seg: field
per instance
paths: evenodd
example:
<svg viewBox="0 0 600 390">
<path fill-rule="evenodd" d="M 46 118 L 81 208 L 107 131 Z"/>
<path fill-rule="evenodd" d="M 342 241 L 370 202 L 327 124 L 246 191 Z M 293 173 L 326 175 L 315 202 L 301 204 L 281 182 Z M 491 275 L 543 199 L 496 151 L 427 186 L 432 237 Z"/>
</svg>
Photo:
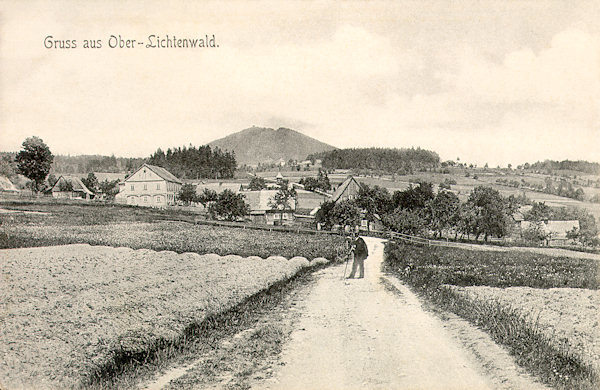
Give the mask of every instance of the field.
<svg viewBox="0 0 600 390">
<path fill-rule="evenodd" d="M 74 226 L 67 225 L 47 226 L 17 225 L 5 226 L 4 233 L 0 233 L 0 248 L 10 248 L 87 243 L 93 245 L 107 245 L 115 247 L 128 247 L 136 249 L 171 250 L 179 253 L 192 252 L 201 254 L 214 253 L 221 255 L 235 254 L 242 256 L 258 256 L 265 257 L 276 255 L 287 257 L 302 256 L 309 258 L 322 257 L 331 258 L 335 257 L 337 249 L 342 243 L 341 237 L 330 235 L 311 235 L 266 231 L 214 226 L 194 225 L 187 223 L 166 221 L 154 223 L 115 223 L 104 225 Z"/>
<path fill-rule="evenodd" d="M 457 287 L 457 291 L 466 294 L 472 299 L 488 301 L 496 301 L 505 306 L 510 307 L 525 316 L 529 316 L 531 321 L 537 323 L 539 327 L 548 337 L 557 338 L 569 344 L 575 354 L 583 359 L 589 359 L 600 371 L 600 328 L 599 324 L 600 302 L 600 291 L 596 290 L 567 288 L 536 289 L 528 287 L 515 287 L 501 288 L 482 286 L 471 286 L 467 287 Z"/>
<path fill-rule="evenodd" d="M 458 314 L 488 332 L 499 343 L 504 344 L 515 357 L 516 361 L 551 386 L 566 389 L 596 389 L 600 381 L 600 363 L 597 358 L 598 322 L 598 290 L 600 286 L 600 263 L 596 260 L 551 256 L 519 251 L 481 251 L 446 248 L 427 247 L 389 243 L 386 247 L 386 270 L 396 275 L 438 307 Z M 569 329 L 569 333 L 563 334 L 563 329 Z"/>
<path fill-rule="evenodd" d="M 193 224 L 168 220 L 193 218 L 193 213 L 91 203 L 44 200 L 1 202 L 0 261 L 0 364 L 0 387 L 72 388 L 97 383 L 99 376 L 118 372 L 127 358 L 143 363 L 155 350 L 185 342 L 188 333 L 210 316 L 223 313 L 276 283 L 285 281 L 310 264 L 320 265 L 335 257 L 343 242 L 343 238 L 332 235 L 308 235 Z"/>
<path fill-rule="evenodd" d="M 0 248 L 12 248 L 87 243 L 93 245 L 123 246 L 138 249 L 169 250 L 177 252 L 214 253 L 221 255 L 234 254 L 244 256 L 255 256 L 267 257 L 273 255 L 278 255 L 287 257 L 302 256 L 309 258 L 322 257 L 333 258 L 343 241 L 341 237 L 330 235 L 304 235 L 274 231 L 248 230 L 230 227 L 195 225 L 189 223 L 168 221 L 169 218 L 191 218 L 188 213 L 114 205 L 65 203 L 49 201 L 44 202 L 12 202 L 0 203 L 0 208 L 34 211 L 44 214 L 0 214 L 0 220 L 3 229 L 0 233 Z"/>
<path fill-rule="evenodd" d="M 0 354 L 4 357 L 0 362 L 0 386 L 17 387 L 72 388 L 92 380 L 95 374 L 114 364 L 127 355 L 138 356 L 160 344 L 183 338 L 186 331 L 212 314 L 226 311 L 250 296 L 279 281 L 287 279 L 310 264 L 307 259 L 298 257 L 289 260 L 278 256 L 269 258 L 207 255 L 193 253 L 157 252 L 145 249 L 115 248 L 80 245 L 0 250 L 2 285 L 0 291 Z M 315 260 L 312 264 L 321 264 L 326 260 Z"/>
</svg>

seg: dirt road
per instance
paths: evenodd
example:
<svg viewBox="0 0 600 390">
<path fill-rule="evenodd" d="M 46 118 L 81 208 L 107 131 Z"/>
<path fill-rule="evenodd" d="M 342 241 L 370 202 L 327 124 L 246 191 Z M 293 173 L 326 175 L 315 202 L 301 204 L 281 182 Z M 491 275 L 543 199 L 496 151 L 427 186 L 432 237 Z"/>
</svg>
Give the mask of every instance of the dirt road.
<svg viewBox="0 0 600 390">
<path fill-rule="evenodd" d="M 417 298 L 407 289 L 400 285 L 400 294 L 389 292 L 382 283 L 380 267 L 383 260 L 383 244 L 381 240 L 366 237 L 370 255 L 365 264 L 366 270 L 365 279 L 342 280 L 344 265 L 324 269 L 307 297 L 299 303 L 298 309 L 301 314 L 289 341 L 283 349 L 281 368 L 275 371 L 273 377 L 265 382 L 256 384 L 256 388 L 289 389 L 481 389 L 502 387 L 487 374 L 480 359 L 464 348 L 458 338 L 452 336 L 439 319 L 432 314 L 423 310 Z M 519 387 L 540 387 L 534 383 L 520 378 L 517 382 Z M 504 365 L 512 364 L 505 361 Z"/>
</svg>

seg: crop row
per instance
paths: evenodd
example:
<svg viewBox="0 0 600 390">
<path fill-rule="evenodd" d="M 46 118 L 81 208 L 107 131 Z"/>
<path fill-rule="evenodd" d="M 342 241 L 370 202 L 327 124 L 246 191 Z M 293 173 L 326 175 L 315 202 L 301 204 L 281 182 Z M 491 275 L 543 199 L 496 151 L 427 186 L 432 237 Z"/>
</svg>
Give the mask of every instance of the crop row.
<svg viewBox="0 0 600 390">
<path fill-rule="evenodd" d="M 227 311 L 248 297 L 280 281 L 286 280 L 311 263 L 306 258 L 296 257 L 289 260 L 278 256 L 266 258 L 210 255 L 199 255 L 195 253 L 156 252 L 151 250 L 78 245 L 0 250 L 1 277 L 0 300 L 0 370 L 1 385 L 10 388 L 73 388 L 126 353 L 140 354 L 159 343 L 179 338 L 189 327 L 199 323 L 209 316 Z M 311 261 L 313 265 L 327 262 L 323 258 Z"/>
</svg>

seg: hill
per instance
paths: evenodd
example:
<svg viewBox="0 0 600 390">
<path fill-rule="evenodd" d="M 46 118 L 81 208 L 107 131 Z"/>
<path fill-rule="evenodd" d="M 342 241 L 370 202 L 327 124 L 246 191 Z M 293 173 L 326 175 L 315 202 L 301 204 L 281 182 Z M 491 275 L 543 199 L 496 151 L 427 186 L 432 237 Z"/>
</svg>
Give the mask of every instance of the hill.
<svg viewBox="0 0 600 390">
<path fill-rule="evenodd" d="M 218 147 L 223 150 L 234 151 L 236 159 L 239 165 L 255 165 L 259 163 L 267 163 L 276 162 L 283 158 L 284 161 L 293 160 L 304 160 L 310 154 L 336 149 L 335 147 L 329 145 L 290 129 L 284 128 L 280 128 L 276 130 L 269 128 L 251 127 L 207 144 L 212 147 Z"/>
</svg>

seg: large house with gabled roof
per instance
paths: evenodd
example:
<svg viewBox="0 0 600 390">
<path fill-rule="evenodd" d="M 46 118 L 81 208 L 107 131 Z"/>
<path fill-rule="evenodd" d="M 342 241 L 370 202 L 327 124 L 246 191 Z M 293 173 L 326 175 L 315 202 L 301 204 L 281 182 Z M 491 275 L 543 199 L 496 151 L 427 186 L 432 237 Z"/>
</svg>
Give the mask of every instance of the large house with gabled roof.
<svg viewBox="0 0 600 390">
<path fill-rule="evenodd" d="M 115 197 L 115 202 L 133 205 L 155 207 L 164 207 L 170 205 L 175 205 L 177 192 L 178 193 L 184 183 L 164 168 L 148 164 L 144 164 L 127 178 L 123 182 L 119 183 L 120 189 L 119 193 Z"/>
</svg>

